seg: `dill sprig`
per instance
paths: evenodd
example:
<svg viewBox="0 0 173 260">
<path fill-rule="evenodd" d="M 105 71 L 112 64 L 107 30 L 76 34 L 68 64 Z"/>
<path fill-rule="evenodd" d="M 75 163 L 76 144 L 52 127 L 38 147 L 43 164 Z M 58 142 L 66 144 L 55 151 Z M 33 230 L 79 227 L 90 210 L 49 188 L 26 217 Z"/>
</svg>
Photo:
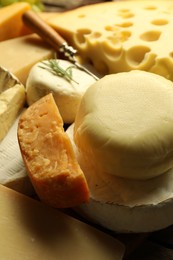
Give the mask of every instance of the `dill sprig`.
<svg viewBox="0 0 173 260">
<path fill-rule="evenodd" d="M 39 67 L 47 70 L 53 74 L 54 75 L 55 75 L 65 78 L 68 82 L 72 81 L 78 84 L 78 82 L 73 79 L 72 72 L 72 68 L 75 68 L 75 65 L 70 66 L 66 69 L 64 69 L 60 66 L 58 61 L 57 60 L 49 59 L 51 60 L 47 60 L 47 62 L 42 61 L 41 63 L 45 65 L 47 67 L 39 66 Z"/>
</svg>

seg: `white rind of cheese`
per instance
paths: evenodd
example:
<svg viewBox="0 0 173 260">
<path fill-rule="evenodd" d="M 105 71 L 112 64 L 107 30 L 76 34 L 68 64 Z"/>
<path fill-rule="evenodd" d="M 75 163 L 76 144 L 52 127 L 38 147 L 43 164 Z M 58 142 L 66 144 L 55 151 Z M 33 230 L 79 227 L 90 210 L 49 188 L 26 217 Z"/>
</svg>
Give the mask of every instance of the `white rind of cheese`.
<svg viewBox="0 0 173 260">
<path fill-rule="evenodd" d="M 5 137 L 0 143 L 0 184 L 1 184 L 15 190 L 27 195 L 31 196 L 31 195 L 35 194 L 34 189 L 29 179 L 26 168 L 23 162 L 21 154 L 19 147 L 17 136 L 17 132 L 18 122 L 19 118 L 17 118 Z"/>
<path fill-rule="evenodd" d="M 109 174 L 125 178 L 137 179 L 142 180 L 149 179 L 162 174 L 173 167 L 173 83 L 161 76 L 148 72 L 135 70 L 130 72 L 123 72 L 106 76 L 95 83 L 87 90 L 82 100 L 75 120 L 74 133 L 74 139 L 82 157 L 86 164 L 91 164 L 94 170 L 95 175 L 103 173 L 102 177 Z"/>
<path fill-rule="evenodd" d="M 1 233 L 0 240 L 0 259 L 11 259 L 26 260 L 31 259 L 54 260 L 58 259 L 67 260 L 82 260 L 96 259 L 103 260 L 122 260 L 125 252 L 125 248 L 123 244 L 116 239 L 90 226 L 59 211 L 49 207 L 39 202 L 21 194 L 0 185 L 0 207 L 1 211 L 0 226 Z"/>
<path fill-rule="evenodd" d="M 173 51 L 173 42 L 169 35 L 172 35 L 173 19 L 173 1 L 143 1 L 115 1 L 86 6 L 69 11 L 53 17 L 49 20 L 49 24 L 53 27 L 69 42 L 76 48 L 84 59 L 91 61 L 95 68 L 104 75 L 108 74 L 137 69 L 153 72 L 161 75 L 173 81 L 173 75 L 172 71 L 173 63 L 172 55 Z"/>
<path fill-rule="evenodd" d="M 11 87 L 4 91 L 0 94 L 0 141 L 3 139 L 19 114 L 19 113 L 23 107 L 25 102 L 25 89 L 23 85 L 21 84 L 17 84 L 12 87 Z"/>
<path fill-rule="evenodd" d="M 64 123 L 72 123 L 74 120 L 82 97 L 85 92 L 89 86 L 93 84 L 96 80 L 91 76 L 85 72 L 75 67 L 71 62 L 63 60 L 55 60 L 61 68 L 65 70 L 71 67 L 72 79 L 74 80 L 69 81 L 63 77 L 53 74 L 47 67 L 48 61 L 45 60 L 44 63 L 40 62 L 34 65 L 31 70 L 28 77 L 26 84 L 27 100 L 28 104 L 30 105 L 42 97 L 51 92 L 53 95 L 61 115 L 63 119 Z"/>
<path fill-rule="evenodd" d="M 126 233 L 133 232 L 131 233 L 151 232 L 168 227 L 173 224 L 173 168 L 164 174 L 149 180 L 133 180 L 122 178 L 120 178 L 110 174 L 105 176 L 100 172 L 96 175 L 95 170 L 91 164 L 86 164 L 74 142 L 73 136 L 74 124 L 67 129 L 67 133 L 71 141 L 79 163 L 86 177 L 90 192 L 90 199 L 89 203 L 83 204 L 75 208 L 76 211 L 87 219 L 104 227 L 117 232 Z"/>
</svg>

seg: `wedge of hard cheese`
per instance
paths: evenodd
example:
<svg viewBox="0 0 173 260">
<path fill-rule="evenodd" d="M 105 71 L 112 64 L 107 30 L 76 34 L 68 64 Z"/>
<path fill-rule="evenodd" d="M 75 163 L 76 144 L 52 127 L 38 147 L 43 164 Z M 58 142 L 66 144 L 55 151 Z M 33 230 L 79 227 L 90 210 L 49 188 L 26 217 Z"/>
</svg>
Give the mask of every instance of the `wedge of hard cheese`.
<svg viewBox="0 0 173 260">
<path fill-rule="evenodd" d="M 123 71 L 127 71 L 135 69 L 150 71 L 162 75 L 167 78 L 173 80 L 173 76 L 172 72 L 173 62 L 172 56 L 173 50 L 173 39 L 168 35 L 172 35 L 173 19 L 172 20 L 173 10 L 173 1 L 116 1 L 111 2 L 85 6 L 71 11 L 62 13 L 61 15 L 55 16 L 49 20 L 49 24 L 61 33 L 62 36 L 78 50 L 83 58 L 91 62 L 100 73 L 104 74 L 115 73 Z"/>
<path fill-rule="evenodd" d="M 25 101 L 25 89 L 23 85 L 21 84 L 16 84 L 16 85 L 8 89 L 0 94 L 0 137 L 0 141 L 2 140 L 7 133 L 10 127 L 11 127 L 18 115 L 24 105 Z"/>
<path fill-rule="evenodd" d="M 0 259 L 12 260 L 10 259 L 25 260 L 31 259 L 54 260 L 58 259 L 65 260 L 69 259 L 74 260 L 87 260 L 91 259 L 108 260 L 122 260 L 124 253 L 124 246 L 117 240 L 85 224 L 54 209 L 48 207 L 32 199 L 3 186 L 0 186 L 0 216 L 0 228 L 1 232 L 0 241 Z"/>
<path fill-rule="evenodd" d="M 24 34 L 24 31 L 27 32 L 27 30 L 24 25 L 22 21 L 22 17 L 23 13 L 30 9 L 31 9 L 31 7 L 29 3 L 23 2 L 18 2 L 7 6 L 0 8 L 0 41 L 3 41 L 12 38 L 18 37 Z"/>
<path fill-rule="evenodd" d="M 25 36 L 12 39 L 6 41 L 0 42 L 0 64 L 4 67 L 10 71 L 25 85 L 26 79 L 30 70 L 33 65 L 41 60 L 50 58 L 54 56 L 54 51 L 47 45 L 37 36 L 32 34 L 32 35 Z"/>
<path fill-rule="evenodd" d="M 22 115 L 19 121 L 18 134 L 18 138 L 23 158 L 29 173 L 30 178 L 37 193 L 41 200 L 50 205 L 57 208 L 71 207 L 82 203 L 88 201 L 89 197 L 89 192 L 85 177 L 78 163 L 73 150 L 72 145 L 68 137 L 63 128 L 63 122 L 58 109 L 51 93 L 48 95 L 39 100 L 29 107 Z"/>
</svg>

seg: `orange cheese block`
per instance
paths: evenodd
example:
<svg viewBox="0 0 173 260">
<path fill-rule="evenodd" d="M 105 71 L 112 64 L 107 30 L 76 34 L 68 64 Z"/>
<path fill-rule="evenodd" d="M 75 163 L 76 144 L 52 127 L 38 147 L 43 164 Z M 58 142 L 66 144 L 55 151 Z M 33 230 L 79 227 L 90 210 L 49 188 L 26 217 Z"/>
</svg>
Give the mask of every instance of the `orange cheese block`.
<svg viewBox="0 0 173 260">
<path fill-rule="evenodd" d="M 28 3 L 22 2 L 19 2 L 0 8 L 0 41 L 2 41 L 13 38 L 18 37 L 22 35 L 26 34 L 29 32 L 27 28 L 24 25 L 22 21 L 22 17 L 23 13 L 30 9 L 31 9 L 31 5 Z"/>
<path fill-rule="evenodd" d="M 28 170 L 28 173 L 32 183 L 40 199 L 51 206 L 58 208 L 72 207 L 82 203 L 88 201 L 89 197 L 89 192 L 87 183 L 83 173 L 78 164 L 69 138 L 65 132 L 63 126 L 63 122 L 52 95 L 51 93 L 36 102 L 27 109 L 22 115 L 19 121 L 18 130 L 18 138 L 22 156 Z"/>
</svg>

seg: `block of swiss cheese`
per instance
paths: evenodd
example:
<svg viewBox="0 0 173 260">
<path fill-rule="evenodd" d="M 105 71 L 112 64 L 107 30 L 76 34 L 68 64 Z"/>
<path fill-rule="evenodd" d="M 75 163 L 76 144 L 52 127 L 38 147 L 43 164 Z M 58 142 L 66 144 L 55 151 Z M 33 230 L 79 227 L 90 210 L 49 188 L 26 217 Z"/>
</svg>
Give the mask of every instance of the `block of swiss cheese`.
<svg viewBox="0 0 173 260">
<path fill-rule="evenodd" d="M 90 61 L 98 71 L 104 74 L 114 73 L 136 69 L 150 71 L 161 75 L 169 79 L 173 80 L 172 68 L 173 66 L 173 39 L 171 38 L 173 25 L 173 1 L 117 1 L 85 6 L 74 10 L 62 13 L 61 15 L 55 16 L 49 20 L 49 24 L 61 33 L 64 38 L 77 49 L 83 58 Z"/>
<path fill-rule="evenodd" d="M 0 259 L 12 260 L 26 260 L 30 259 L 53 260 L 59 259 L 64 260 L 109 260 L 119 260 L 123 258 L 124 252 L 124 246 L 119 241 L 108 235 L 90 226 L 60 212 L 44 205 L 39 202 L 10 189 L 0 185 L 0 216 L 0 228 L 1 232 L 0 241 Z"/>
</svg>

